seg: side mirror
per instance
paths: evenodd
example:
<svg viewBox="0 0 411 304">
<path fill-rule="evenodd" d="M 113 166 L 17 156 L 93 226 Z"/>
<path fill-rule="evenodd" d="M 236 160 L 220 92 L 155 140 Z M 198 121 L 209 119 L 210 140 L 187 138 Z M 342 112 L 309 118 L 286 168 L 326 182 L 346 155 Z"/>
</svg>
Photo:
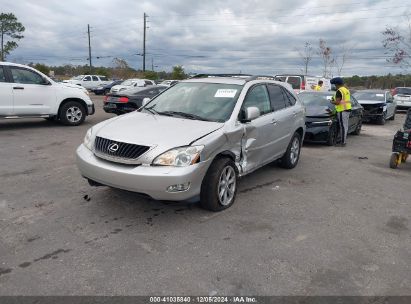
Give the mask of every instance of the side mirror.
<svg viewBox="0 0 411 304">
<path fill-rule="evenodd" d="M 145 98 L 144 98 L 142 102 L 142 106 L 144 106 L 150 102 L 151 100 L 151 99 L 147 97 Z"/>
<path fill-rule="evenodd" d="M 261 114 L 260 115 L 260 110 L 256 107 L 247 107 L 244 111 L 242 122 L 249 122 L 253 120 L 254 119 L 258 118 Z"/>
</svg>

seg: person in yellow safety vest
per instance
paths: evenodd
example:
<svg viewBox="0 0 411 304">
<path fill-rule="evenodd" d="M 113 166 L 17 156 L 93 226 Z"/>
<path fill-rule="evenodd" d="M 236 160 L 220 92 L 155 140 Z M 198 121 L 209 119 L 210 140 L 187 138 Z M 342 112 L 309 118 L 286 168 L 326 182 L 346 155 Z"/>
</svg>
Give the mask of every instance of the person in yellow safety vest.
<svg viewBox="0 0 411 304">
<path fill-rule="evenodd" d="M 344 85 L 344 80 L 340 77 L 336 77 L 331 79 L 330 83 L 335 85 L 337 90 L 331 102 L 331 103 L 335 105 L 335 109 L 337 113 L 337 120 L 339 125 L 339 129 L 341 137 L 341 145 L 342 147 L 346 146 L 346 140 L 348 132 L 349 122 L 349 118 L 351 110 L 351 102 L 350 93 L 348 89 Z"/>
<path fill-rule="evenodd" d="M 317 85 L 313 86 L 313 90 L 316 91 L 321 91 L 323 83 L 323 81 L 321 80 L 319 80 Z"/>
</svg>

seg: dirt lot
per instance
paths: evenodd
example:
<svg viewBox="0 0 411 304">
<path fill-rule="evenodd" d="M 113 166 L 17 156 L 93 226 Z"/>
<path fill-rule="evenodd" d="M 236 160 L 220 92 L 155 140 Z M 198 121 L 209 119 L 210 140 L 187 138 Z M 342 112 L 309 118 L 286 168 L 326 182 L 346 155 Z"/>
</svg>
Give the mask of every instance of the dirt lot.
<svg viewBox="0 0 411 304">
<path fill-rule="evenodd" d="M 304 147 L 298 168 L 288 171 L 270 165 L 241 180 L 236 204 L 222 213 L 210 213 L 193 204 L 169 204 L 143 199 L 132 193 L 106 188 L 92 188 L 80 176 L 75 164 L 74 152 L 90 126 L 111 116 L 102 112 L 102 98 L 95 97 L 98 112 L 81 126 L 70 128 L 42 120 L 28 120 L 0 121 L 0 295 L 9 295 L 216 295 L 411 295 L 411 217 L 411 163 L 406 164 L 396 171 L 388 168 L 392 136 L 404 121 L 404 115 L 397 115 L 396 120 L 383 126 L 365 124 L 363 135 L 349 137 L 347 148 L 310 145 Z"/>
</svg>

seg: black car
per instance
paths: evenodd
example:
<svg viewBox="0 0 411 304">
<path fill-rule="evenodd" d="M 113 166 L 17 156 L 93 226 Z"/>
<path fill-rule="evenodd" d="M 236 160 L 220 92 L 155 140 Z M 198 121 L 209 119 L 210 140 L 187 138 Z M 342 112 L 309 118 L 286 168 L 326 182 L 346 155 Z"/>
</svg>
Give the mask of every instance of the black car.
<svg viewBox="0 0 411 304">
<path fill-rule="evenodd" d="M 304 141 L 309 142 L 321 142 L 331 146 L 336 144 L 339 138 L 338 125 L 336 115 L 335 106 L 329 102 L 333 96 L 333 92 L 304 92 L 298 95 L 305 106 L 306 110 L 306 132 Z M 363 108 L 354 97 L 351 97 L 351 103 L 352 107 L 349 119 L 349 126 L 348 133 L 351 134 L 360 135 L 362 124 Z"/>
<path fill-rule="evenodd" d="M 93 92 L 97 95 L 105 95 L 109 93 L 111 88 L 116 85 L 120 84 L 124 81 L 122 80 L 115 80 L 110 83 L 105 85 L 102 85 L 98 87 L 91 90 Z"/>
<path fill-rule="evenodd" d="M 128 93 L 127 92 L 121 93 L 115 93 L 106 95 L 103 108 L 105 112 L 110 113 L 114 113 L 119 115 L 134 111 L 141 107 L 143 103 L 143 98 L 152 98 L 169 88 L 167 86 L 163 86 L 157 85 L 146 88 L 142 87 L 141 90 Z"/>
</svg>

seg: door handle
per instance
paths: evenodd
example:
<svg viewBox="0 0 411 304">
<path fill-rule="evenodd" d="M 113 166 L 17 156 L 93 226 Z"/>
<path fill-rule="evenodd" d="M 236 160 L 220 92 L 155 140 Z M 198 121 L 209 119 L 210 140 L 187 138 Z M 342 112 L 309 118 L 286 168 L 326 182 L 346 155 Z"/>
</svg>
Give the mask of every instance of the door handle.
<svg viewBox="0 0 411 304">
<path fill-rule="evenodd" d="M 24 87 L 13 87 L 14 90 L 24 90 Z"/>
</svg>

